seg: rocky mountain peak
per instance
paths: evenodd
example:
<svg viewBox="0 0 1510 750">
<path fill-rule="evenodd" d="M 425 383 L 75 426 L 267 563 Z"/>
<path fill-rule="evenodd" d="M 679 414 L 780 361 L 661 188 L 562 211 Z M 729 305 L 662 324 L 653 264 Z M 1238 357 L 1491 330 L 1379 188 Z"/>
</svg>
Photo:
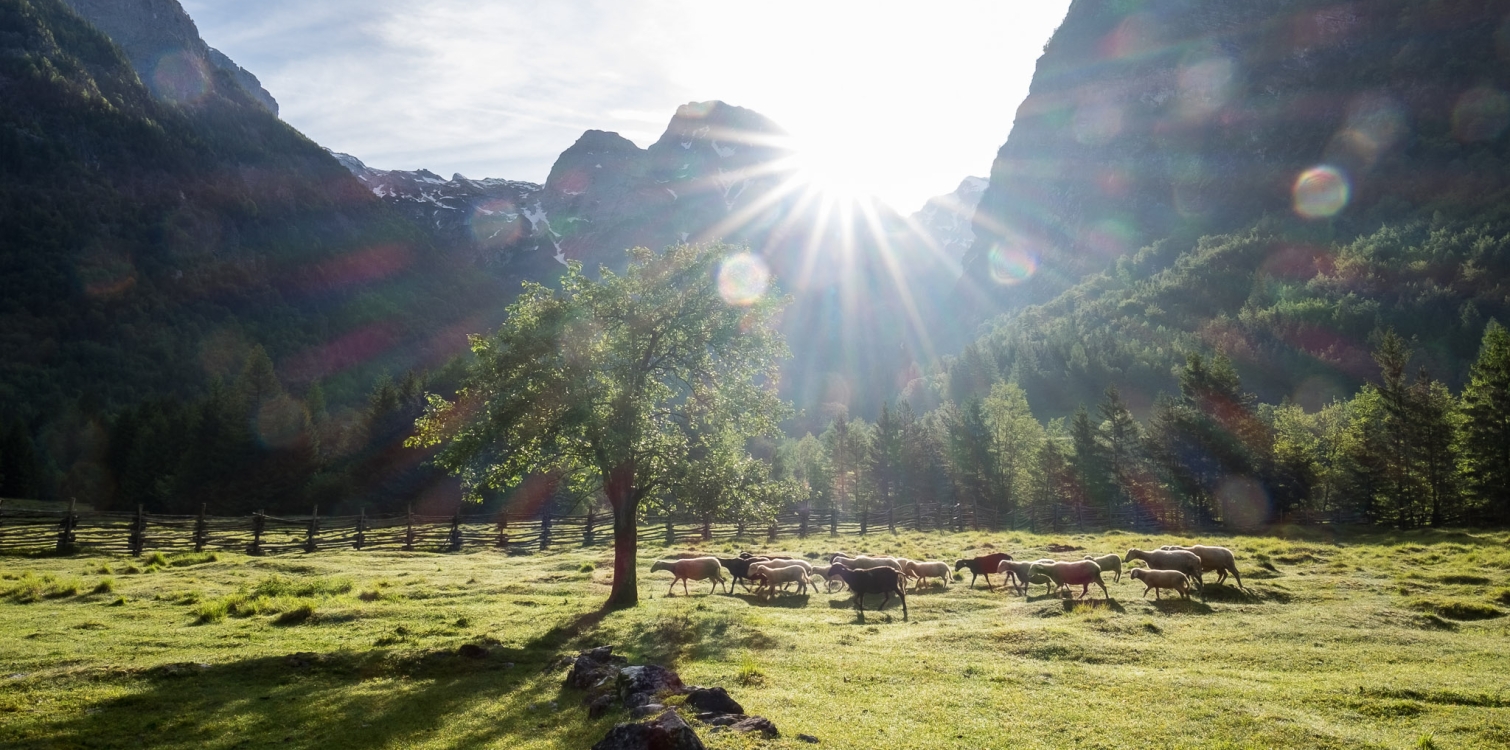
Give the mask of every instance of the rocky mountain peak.
<svg viewBox="0 0 1510 750">
<path fill-rule="evenodd" d="M 138 76 L 156 99 L 177 104 L 192 104 L 214 90 L 216 73 L 225 73 L 231 84 L 274 115 L 278 115 L 278 104 L 256 77 L 219 51 L 208 46 L 200 36 L 196 25 L 177 0 L 63 0 L 73 11 L 105 34 L 124 51 Z"/>
</svg>

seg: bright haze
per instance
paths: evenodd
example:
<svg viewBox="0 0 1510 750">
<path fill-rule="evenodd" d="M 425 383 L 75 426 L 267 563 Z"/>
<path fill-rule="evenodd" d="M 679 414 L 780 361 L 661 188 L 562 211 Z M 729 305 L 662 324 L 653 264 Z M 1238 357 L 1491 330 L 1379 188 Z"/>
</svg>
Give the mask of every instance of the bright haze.
<svg viewBox="0 0 1510 750">
<path fill-rule="evenodd" d="M 949 192 L 967 175 L 985 175 L 1025 95 L 1043 45 L 1066 13 L 1067 0 L 1028 3 L 976 0 L 911 3 L 868 0 L 721 2 L 710 0 L 592 0 L 571 3 L 365 0 L 259 0 L 183 0 L 205 40 L 257 75 L 279 102 L 283 118 L 322 145 L 357 156 L 373 167 L 543 181 L 556 156 L 588 129 L 613 130 L 643 146 L 656 139 L 680 103 L 718 99 L 755 110 L 782 125 L 794 138 L 808 172 L 837 191 L 872 194 L 908 213 L 931 196 Z"/>
</svg>

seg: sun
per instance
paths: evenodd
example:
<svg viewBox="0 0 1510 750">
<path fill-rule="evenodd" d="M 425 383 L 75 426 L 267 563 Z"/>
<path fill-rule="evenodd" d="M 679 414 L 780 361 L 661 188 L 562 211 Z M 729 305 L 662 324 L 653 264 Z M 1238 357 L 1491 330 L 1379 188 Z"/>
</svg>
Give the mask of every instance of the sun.
<svg viewBox="0 0 1510 750">
<path fill-rule="evenodd" d="M 828 137 L 793 137 L 791 145 L 792 180 L 836 203 L 872 202 L 877 200 L 875 188 L 865 176 L 873 167 L 873 158 L 853 143 L 843 143 L 841 139 Z"/>
</svg>

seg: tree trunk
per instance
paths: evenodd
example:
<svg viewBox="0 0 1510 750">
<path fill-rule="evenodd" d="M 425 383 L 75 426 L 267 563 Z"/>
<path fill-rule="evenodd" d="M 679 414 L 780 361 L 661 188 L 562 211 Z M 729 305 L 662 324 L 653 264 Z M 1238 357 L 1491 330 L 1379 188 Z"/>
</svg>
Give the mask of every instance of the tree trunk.
<svg viewBox="0 0 1510 750">
<path fill-rule="evenodd" d="M 633 465 L 624 465 L 613 471 L 605 473 L 604 489 L 614 514 L 614 566 L 611 592 L 605 607 L 609 609 L 633 608 L 638 602 L 637 579 L 637 543 L 638 539 L 637 518 L 638 501 L 632 487 Z"/>
<path fill-rule="evenodd" d="M 622 505 L 614 503 L 614 557 L 612 587 L 606 607 L 610 609 L 632 608 L 638 604 L 637 581 L 637 528 L 634 510 L 627 501 Z"/>
</svg>

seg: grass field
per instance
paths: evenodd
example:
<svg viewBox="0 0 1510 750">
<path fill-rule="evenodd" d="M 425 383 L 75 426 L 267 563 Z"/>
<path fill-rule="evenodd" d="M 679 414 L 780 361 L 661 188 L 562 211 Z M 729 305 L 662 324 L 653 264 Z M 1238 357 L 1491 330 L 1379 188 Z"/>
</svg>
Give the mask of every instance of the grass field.
<svg viewBox="0 0 1510 750">
<path fill-rule="evenodd" d="M 1075 605 L 1034 589 L 1029 599 L 957 583 L 909 595 L 910 621 L 895 607 L 858 619 L 845 593 L 779 597 L 768 605 L 742 593 L 665 597 L 669 574 L 641 575 L 642 606 L 632 611 L 600 614 L 608 589 L 609 551 L 602 548 L 512 556 L 488 551 L 454 555 L 336 551 L 266 559 L 229 554 L 106 558 L 7 558 L 0 568 L 0 747 L 231 747 L 587 748 L 624 714 L 588 721 L 579 693 L 562 689 L 561 654 L 608 643 L 632 659 L 671 665 L 689 684 L 722 685 L 751 712 L 774 720 L 783 737 L 769 741 L 699 729 L 710 748 L 809 747 L 796 734 L 817 735 L 823 748 L 1238 747 L 1510 747 L 1510 534 L 1426 532 L 1331 538 L 1319 533 L 1216 539 L 1235 550 L 1252 595 L 1212 585 L 1205 603 L 1143 600 L 1139 582 L 1110 583 L 1112 601 Z M 1101 553 L 1189 540 L 1126 533 L 1044 536 L 1013 532 L 786 539 L 771 548 L 812 555 L 840 549 L 946 560 L 995 549 L 1035 558 L 1052 542 Z M 491 646 L 485 660 L 454 655 L 466 642 Z M 642 549 L 642 571 L 666 549 Z M 724 555 L 737 547 L 720 543 L 706 548 Z"/>
</svg>

